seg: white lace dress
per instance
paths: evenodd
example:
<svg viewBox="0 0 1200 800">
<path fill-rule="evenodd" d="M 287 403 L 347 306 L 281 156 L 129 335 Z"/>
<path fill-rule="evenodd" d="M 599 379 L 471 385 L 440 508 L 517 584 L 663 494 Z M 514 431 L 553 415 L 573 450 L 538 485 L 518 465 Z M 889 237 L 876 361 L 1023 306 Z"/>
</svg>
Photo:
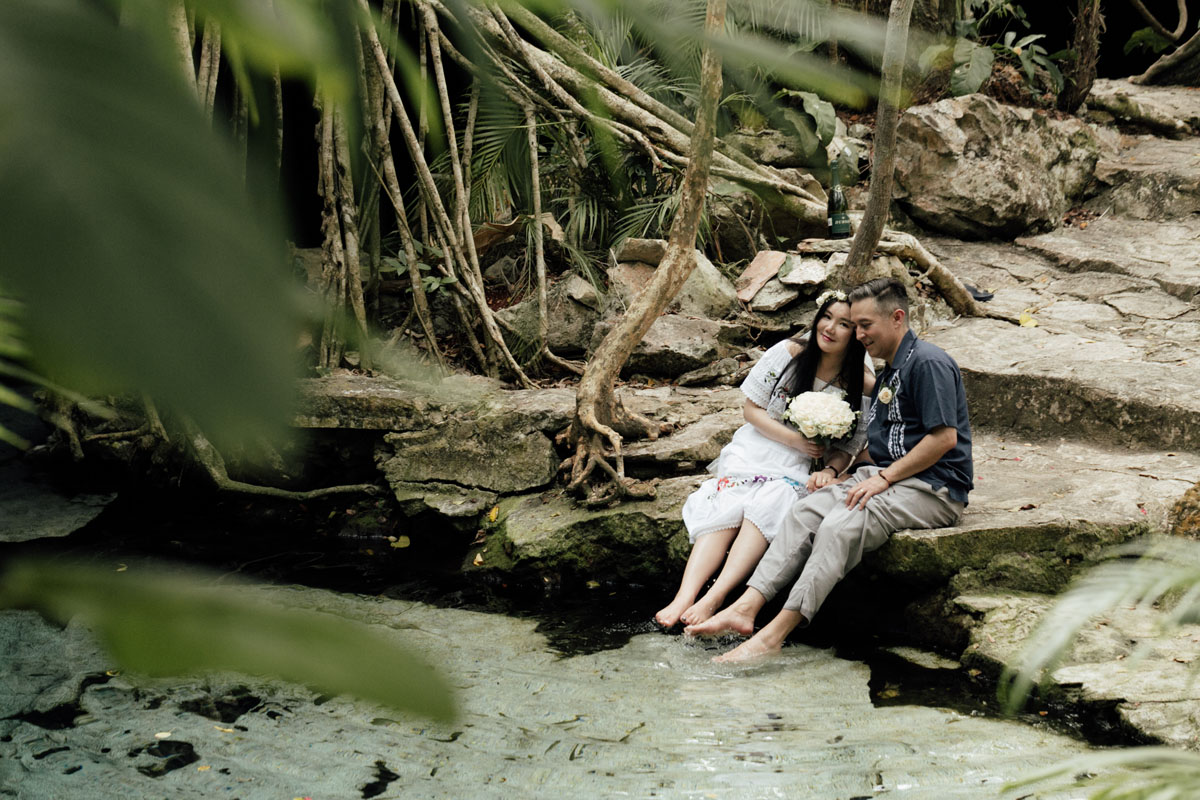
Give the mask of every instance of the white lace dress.
<svg viewBox="0 0 1200 800">
<path fill-rule="evenodd" d="M 682 515 L 691 543 L 706 533 L 740 527 L 744 518 L 753 523 L 770 543 L 793 505 L 805 496 L 811 458 L 800 451 L 767 438 L 748 422 L 740 427 L 708 469 L 715 477 L 706 480 L 684 503 Z M 755 365 L 740 388 L 750 401 L 765 409 L 771 418 L 780 420 L 790 398 L 778 384 L 780 377 L 792 359 L 785 340 L 771 347 Z M 867 431 L 861 414 L 855 433 L 849 439 L 833 443 L 833 447 L 857 455 L 865 444 Z M 813 389 L 844 396 L 843 390 L 816 378 Z"/>
</svg>

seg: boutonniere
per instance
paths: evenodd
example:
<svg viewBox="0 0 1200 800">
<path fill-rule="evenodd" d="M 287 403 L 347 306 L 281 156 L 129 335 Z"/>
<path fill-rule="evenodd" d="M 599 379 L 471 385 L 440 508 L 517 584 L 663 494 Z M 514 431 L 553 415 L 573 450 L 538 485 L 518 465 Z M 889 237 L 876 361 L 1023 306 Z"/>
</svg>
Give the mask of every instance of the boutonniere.
<svg viewBox="0 0 1200 800">
<path fill-rule="evenodd" d="M 886 405 L 892 401 L 894 394 L 890 387 L 884 386 L 880 391 L 878 395 L 878 401 Z"/>
</svg>

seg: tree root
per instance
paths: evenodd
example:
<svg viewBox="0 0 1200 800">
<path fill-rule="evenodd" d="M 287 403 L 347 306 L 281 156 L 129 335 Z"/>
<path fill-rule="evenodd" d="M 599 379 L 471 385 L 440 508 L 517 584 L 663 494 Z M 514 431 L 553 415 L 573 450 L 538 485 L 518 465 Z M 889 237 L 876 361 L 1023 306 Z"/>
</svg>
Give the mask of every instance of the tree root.
<svg viewBox="0 0 1200 800">
<path fill-rule="evenodd" d="M 334 486 L 305 491 L 293 491 L 258 485 L 230 479 L 225 462 L 219 451 L 211 443 L 193 424 L 187 423 L 187 441 L 189 449 L 198 464 L 218 491 L 299 501 L 308 501 L 333 495 L 346 494 L 377 494 L 381 489 L 373 484 L 358 484 Z"/>
<path fill-rule="evenodd" d="M 876 247 L 876 252 L 908 259 L 917 264 L 942 295 L 950 307 L 960 316 L 991 318 L 1017 324 L 1017 320 L 1010 316 L 982 309 L 958 278 L 948 269 L 912 235 L 887 229 Z M 828 239 L 802 241 L 796 248 L 799 253 L 820 253 L 849 252 L 852 239 Z"/>
</svg>

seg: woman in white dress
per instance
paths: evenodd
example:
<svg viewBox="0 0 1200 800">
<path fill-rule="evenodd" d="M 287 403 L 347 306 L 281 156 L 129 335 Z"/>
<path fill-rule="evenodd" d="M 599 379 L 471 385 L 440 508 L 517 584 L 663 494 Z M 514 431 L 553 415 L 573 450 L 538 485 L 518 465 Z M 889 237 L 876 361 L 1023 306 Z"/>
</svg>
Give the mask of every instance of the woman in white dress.
<svg viewBox="0 0 1200 800">
<path fill-rule="evenodd" d="M 857 410 L 874 388 L 874 371 L 861 343 L 857 341 L 845 293 L 828 290 L 817 299 L 818 310 L 809 333 L 775 344 L 759 360 L 743 383 L 745 423 L 707 469 L 716 476 L 704 482 L 686 501 L 681 514 L 693 545 L 676 597 L 654 617 L 665 629 L 682 622 L 695 625 L 715 614 L 730 591 L 743 582 L 752 571 L 795 503 L 809 493 L 837 481 L 865 446 L 866 432 L 863 413 L 853 434 L 824 448 L 781 420 L 790 398 L 809 390 L 838 394 Z M 724 560 L 724 567 L 708 591 L 697 601 L 700 591 Z M 824 458 L 825 468 L 811 474 L 809 466 L 815 458 Z"/>
</svg>

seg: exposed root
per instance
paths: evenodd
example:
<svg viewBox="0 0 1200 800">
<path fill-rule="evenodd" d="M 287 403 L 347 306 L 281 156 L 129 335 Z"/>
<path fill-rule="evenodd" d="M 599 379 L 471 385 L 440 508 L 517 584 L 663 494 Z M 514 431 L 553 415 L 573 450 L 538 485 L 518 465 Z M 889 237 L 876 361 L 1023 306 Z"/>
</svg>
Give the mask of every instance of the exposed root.
<svg viewBox="0 0 1200 800">
<path fill-rule="evenodd" d="M 892 255 L 910 260 L 917 264 L 942 295 L 950 307 L 958 314 L 964 316 L 993 318 L 1017 324 L 1017 320 L 1007 315 L 984 310 L 973 298 L 958 278 L 948 269 L 912 235 L 887 229 L 876 247 L 876 252 Z M 797 251 L 803 253 L 818 253 L 849 252 L 852 240 L 846 239 L 812 239 L 801 242 L 797 247 Z"/>
<path fill-rule="evenodd" d="M 379 487 L 373 484 L 358 484 L 335 486 L 306 491 L 292 491 L 257 485 L 231 479 L 223 458 L 220 453 L 193 424 L 186 424 L 188 434 L 187 439 L 190 451 L 215 488 L 221 491 L 299 501 L 308 501 L 327 496 L 341 494 L 374 494 L 379 492 Z"/>
</svg>

